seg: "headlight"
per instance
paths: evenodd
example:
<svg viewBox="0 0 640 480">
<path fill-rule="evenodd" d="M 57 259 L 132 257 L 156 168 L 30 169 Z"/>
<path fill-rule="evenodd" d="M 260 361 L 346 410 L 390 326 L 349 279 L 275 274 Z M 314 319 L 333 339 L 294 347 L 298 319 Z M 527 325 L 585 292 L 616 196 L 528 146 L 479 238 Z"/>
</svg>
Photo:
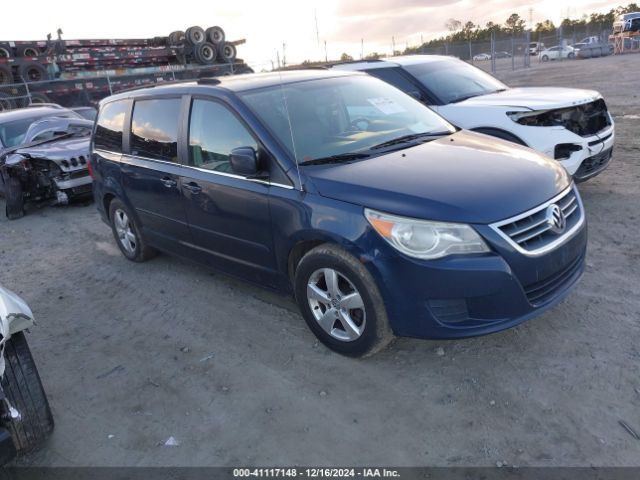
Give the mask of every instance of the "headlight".
<svg viewBox="0 0 640 480">
<path fill-rule="evenodd" d="M 386 214 L 365 208 L 365 216 L 374 229 L 388 242 L 399 251 L 411 257 L 423 259 L 434 259 L 453 254 L 469 254 L 490 252 L 489 248 L 479 235 L 469 225 L 463 224 L 436 222 L 408 218 Z"/>
</svg>

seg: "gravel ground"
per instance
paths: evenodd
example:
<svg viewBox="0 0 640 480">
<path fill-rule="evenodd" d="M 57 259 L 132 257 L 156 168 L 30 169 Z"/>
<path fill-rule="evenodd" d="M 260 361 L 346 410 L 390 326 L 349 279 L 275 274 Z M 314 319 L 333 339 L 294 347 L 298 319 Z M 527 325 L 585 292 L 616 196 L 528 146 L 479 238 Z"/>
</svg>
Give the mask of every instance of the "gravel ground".
<svg viewBox="0 0 640 480">
<path fill-rule="evenodd" d="M 164 255 L 144 264 L 129 263 L 117 250 L 108 227 L 100 221 L 93 205 L 39 209 L 17 222 L 0 218 L 0 283 L 25 297 L 39 321 L 28 337 L 56 418 L 56 430 L 46 447 L 20 461 L 25 465 L 225 465 L 272 464 L 437 466 L 524 465 L 640 465 L 640 443 L 618 424 L 622 420 L 640 433 L 640 163 L 638 55 L 537 65 L 527 71 L 499 73 L 512 86 L 543 85 L 593 88 L 602 91 L 617 122 L 617 145 L 610 169 L 580 187 L 588 214 L 590 234 L 586 274 L 575 292 L 552 311 L 509 331 L 481 338 L 446 342 L 400 339 L 377 357 L 355 361 L 332 353 L 317 343 L 290 300 Z M 172 436 L 178 445 L 163 445 Z"/>
</svg>

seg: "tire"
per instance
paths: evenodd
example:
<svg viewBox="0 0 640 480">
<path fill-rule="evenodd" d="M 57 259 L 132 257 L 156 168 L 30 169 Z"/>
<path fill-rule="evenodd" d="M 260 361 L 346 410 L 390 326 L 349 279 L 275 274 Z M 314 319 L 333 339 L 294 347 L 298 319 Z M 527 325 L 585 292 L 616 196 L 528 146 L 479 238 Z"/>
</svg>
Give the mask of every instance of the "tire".
<svg viewBox="0 0 640 480">
<path fill-rule="evenodd" d="M 542 61 L 545 62 L 546 62 L 550 59 L 549 58 L 547 55 L 543 55 L 542 57 Z"/>
<path fill-rule="evenodd" d="M 31 105 L 36 104 L 51 103 L 51 101 L 47 95 L 43 93 L 39 93 L 37 92 L 35 93 L 31 93 L 30 96 L 30 103 Z"/>
<path fill-rule="evenodd" d="M 0 85 L 3 85 L 10 84 L 14 83 L 12 71 L 11 67 L 7 65 L 0 65 Z"/>
<path fill-rule="evenodd" d="M 11 52 L 8 48 L 4 47 L 0 47 L 0 58 L 12 58 L 12 56 Z"/>
<path fill-rule="evenodd" d="M 147 245 L 141 234 L 140 229 L 129 210 L 119 199 L 113 199 L 109 206 L 109 217 L 114 237 L 118 246 L 125 257 L 130 260 L 136 262 L 143 262 L 153 257 L 156 253 L 155 249 Z"/>
<path fill-rule="evenodd" d="M 225 43 L 219 47 L 219 52 L 221 59 L 224 63 L 232 63 L 235 61 L 237 52 L 235 46 L 229 43 Z"/>
<path fill-rule="evenodd" d="M 224 31 L 221 27 L 217 26 L 213 26 L 206 29 L 205 33 L 208 41 L 216 45 L 224 44 L 226 36 Z"/>
<path fill-rule="evenodd" d="M 567 58 L 570 59 L 574 59 L 575 55 L 572 51 L 571 53 L 568 53 Z"/>
<path fill-rule="evenodd" d="M 2 92 L 0 92 L 0 111 L 13 110 L 16 106 L 14 98 L 10 95 L 6 93 Z"/>
<path fill-rule="evenodd" d="M 209 42 L 204 42 L 199 44 L 194 47 L 194 57 L 197 62 L 203 65 L 210 65 L 214 63 L 216 59 L 217 55 L 216 46 Z"/>
<path fill-rule="evenodd" d="M 197 45 L 206 41 L 206 36 L 205 32 L 201 27 L 197 26 L 193 26 L 188 28 L 185 32 L 185 38 L 187 42 L 192 45 Z"/>
<path fill-rule="evenodd" d="M 40 50 L 37 48 L 39 47 L 27 45 L 18 49 L 17 54 L 18 57 L 36 57 L 40 56 Z"/>
<path fill-rule="evenodd" d="M 184 43 L 185 37 L 185 33 L 182 31 L 175 31 L 171 33 L 170 33 L 168 37 L 168 42 L 170 46 L 174 46 L 181 45 Z"/>
<path fill-rule="evenodd" d="M 519 145 L 526 146 L 526 143 L 519 138 L 509 132 L 493 128 L 487 127 L 476 128 L 471 130 L 475 132 L 480 133 L 502 139 Z"/>
<path fill-rule="evenodd" d="M 19 74 L 24 81 L 31 82 L 46 80 L 48 76 L 47 71 L 43 66 L 34 62 L 30 62 L 25 64 L 24 64 L 19 67 Z"/>
<path fill-rule="evenodd" d="M 23 332 L 19 332 L 12 335 L 6 344 L 5 349 L 6 368 L 2 381 L 2 386 L 9 402 L 20 414 L 21 419 L 6 422 L 18 454 L 24 454 L 37 448 L 49 437 L 54 427 L 54 422 L 46 395 L 34 361 Z"/>
<path fill-rule="evenodd" d="M 296 300 L 304 318 L 310 329 L 323 344 L 334 351 L 347 356 L 356 357 L 369 356 L 381 350 L 391 342 L 394 337 L 389 324 L 383 300 L 375 281 L 365 266 L 349 253 L 334 245 L 324 244 L 309 251 L 300 261 L 295 271 L 294 286 Z M 351 298 L 354 308 L 340 305 L 347 297 Z M 332 288 L 326 280 L 332 278 L 338 279 Z M 326 320 L 324 328 L 316 315 L 320 318 Z M 310 297 L 309 292 L 317 292 Z"/>
<path fill-rule="evenodd" d="M 24 217 L 24 199 L 22 186 L 18 178 L 6 176 L 6 173 L 1 175 L 4 183 L 5 209 L 6 217 L 10 220 L 14 220 Z"/>
</svg>

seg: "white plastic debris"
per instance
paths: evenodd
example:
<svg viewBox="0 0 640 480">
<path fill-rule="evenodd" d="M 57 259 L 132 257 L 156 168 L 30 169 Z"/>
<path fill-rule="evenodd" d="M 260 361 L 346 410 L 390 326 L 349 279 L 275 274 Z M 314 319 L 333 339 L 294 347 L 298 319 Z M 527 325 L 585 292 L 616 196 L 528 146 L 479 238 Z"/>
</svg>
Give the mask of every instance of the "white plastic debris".
<svg viewBox="0 0 640 480">
<path fill-rule="evenodd" d="M 164 442 L 164 446 L 179 446 L 180 444 L 180 442 L 176 440 L 173 436 L 171 436 Z"/>
</svg>

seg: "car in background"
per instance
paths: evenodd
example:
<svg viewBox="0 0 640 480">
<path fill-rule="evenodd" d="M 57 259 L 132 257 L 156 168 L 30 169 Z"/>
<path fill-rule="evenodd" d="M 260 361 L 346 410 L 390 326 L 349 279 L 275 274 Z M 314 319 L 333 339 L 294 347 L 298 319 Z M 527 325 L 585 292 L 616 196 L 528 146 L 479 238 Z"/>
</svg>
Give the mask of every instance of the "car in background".
<svg viewBox="0 0 640 480">
<path fill-rule="evenodd" d="M 86 119 L 72 110 L 56 106 L 35 106 L 6 112 L 0 112 L 0 190 L 5 197 L 6 216 L 10 219 L 16 219 L 24 216 L 26 202 L 45 202 L 57 204 L 65 204 L 75 198 L 90 198 L 92 180 L 88 171 L 89 144 L 93 121 Z"/>
<path fill-rule="evenodd" d="M 185 257 L 265 286 L 294 294 L 307 325 L 323 344 L 344 355 L 359 356 L 373 353 L 388 344 L 395 335 L 434 338 L 457 338 L 485 334 L 508 328 L 545 311 L 570 292 L 583 272 L 587 237 L 585 215 L 577 189 L 564 168 L 535 151 L 498 139 L 458 129 L 425 106 L 388 84 L 363 73 L 309 70 L 247 75 L 146 88 L 109 97 L 101 102 L 93 139 L 94 201 L 104 221 L 109 225 L 122 255 L 134 262 L 146 261 L 158 250 Z M 249 328 L 272 328 L 257 321 Z M 240 315 L 228 325 L 248 321 Z"/>
<path fill-rule="evenodd" d="M 481 53 L 473 56 L 473 60 L 476 61 L 482 61 L 489 60 L 491 59 L 491 55 L 487 53 Z"/>
<path fill-rule="evenodd" d="M 533 56 L 534 55 L 538 55 L 540 51 L 544 50 L 546 48 L 545 47 L 544 43 L 540 42 L 531 42 L 529 45 L 529 54 Z"/>
<path fill-rule="evenodd" d="M 542 62 L 546 62 L 550 60 L 569 59 L 575 58 L 575 52 L 573 48 L 569 46 L 555 46 L 543 50 L 538 54 L 539 58 Z"/>
<path fill-rule="evenodd" d="M 545 87 L 529 88 L 511 88 L 482 70 L 453 57 L 432 55 L 411 55 L 378 60 L 354 62 L 335 65 L 332 69 L 364 71 L 393 85 L 430 107 L 456 126 L 490 135 L 538 150 L 544 154 L 559 161 L 577 181 L 583 181 L 596 175 L 606 168 L 611 158 L 615 138 L 613 120 L 601 95 L 593 90 Z"/>
<path fill-rule="evenodd" d="M 511 58 L 512 56 L 509 52 L 503 51 L 497 51 L 499 52 L 495 52 L 494 56 L 496 59 L 507 58 Z"/>
<path fill-rule="evenodd" d="M 636 32 L 640 31 L 640 12 L 631 12 L 624 14 L 620 15 L 613 23 L 613 33 L 630 32 Z"/>
</svg>

